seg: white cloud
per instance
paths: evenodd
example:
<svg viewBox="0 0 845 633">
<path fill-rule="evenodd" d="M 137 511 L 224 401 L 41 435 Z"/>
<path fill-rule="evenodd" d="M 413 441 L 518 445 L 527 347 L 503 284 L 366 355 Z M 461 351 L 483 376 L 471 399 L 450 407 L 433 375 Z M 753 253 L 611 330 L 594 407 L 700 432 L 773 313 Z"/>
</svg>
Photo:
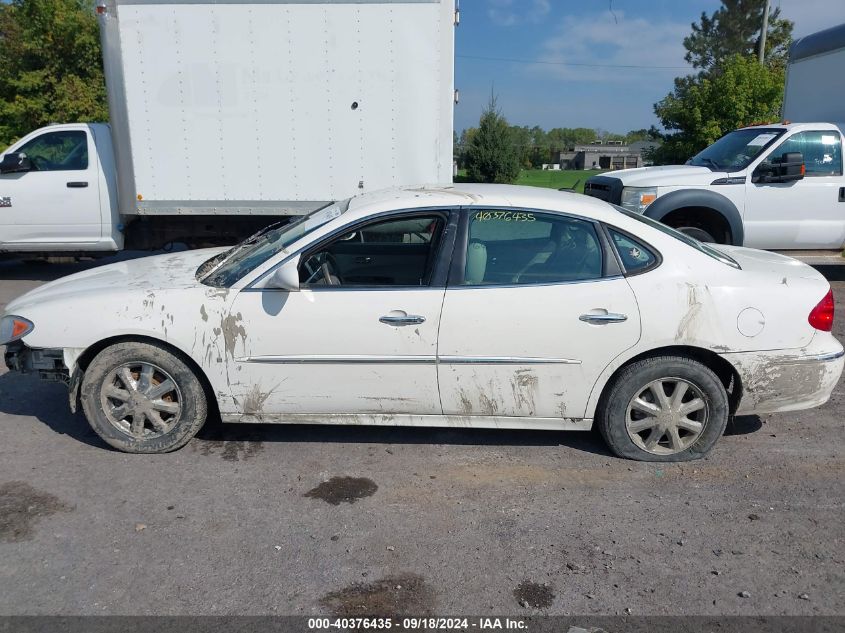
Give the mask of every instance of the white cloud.
<svg viewBox="0 0 845 633">
<path fill-rule="evenodd" d="M 510 0 L 488 0 L 488 17 L 494 23 L 500 26 L 511 26 L 526 22 L 536 23 L 542 20 L 551 10 L 550 0 L 530 0 L 530 2 Z"/>
<path fill-rule="evenodd" d="M 651 77 L 665 82 L 665 78 L 686 74 L 688 65 L 684 59 L 683 39 L 690 31 L 689 23 L 683 22 L 671 22 L 657 19 L 629 18 L 618 9 L 614 14 L 608 11 L 595 15 L 564 18 L 553 35 L 542 42 L 538 61 L 544 62 L 539 71 L 561 79 L 584 81 L 646 81 Z M 602 66 L 625 66 L 625 68 L 607 68 Z M 597 67 L 578 66 L 578 64 L 596 65 Z M 556 63 L 573 65 L 551 65 Z"/>
</svg>

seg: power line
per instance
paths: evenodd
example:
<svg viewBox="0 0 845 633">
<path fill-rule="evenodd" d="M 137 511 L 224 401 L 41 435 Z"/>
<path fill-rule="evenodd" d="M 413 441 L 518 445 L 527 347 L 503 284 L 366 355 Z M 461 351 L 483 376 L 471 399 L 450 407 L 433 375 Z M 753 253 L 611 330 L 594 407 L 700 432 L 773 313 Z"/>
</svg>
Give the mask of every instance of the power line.
<svg viewBox="0 0 845 633">
<path fill-rule="evenodd" d="M 511 58 L 490 57 L 484 56 L 457 54 L 457 58 L 471 59 L 478 60 L 527 64 L 538 65 L 549 65 L 578 67 L 601 68 L 636 69 L 675 70 L 690 70 L 691 66 L 668 66 L 646 65 L 628 65 L 606 64 L 564 62 L 531 60 Z"/>
</svg>

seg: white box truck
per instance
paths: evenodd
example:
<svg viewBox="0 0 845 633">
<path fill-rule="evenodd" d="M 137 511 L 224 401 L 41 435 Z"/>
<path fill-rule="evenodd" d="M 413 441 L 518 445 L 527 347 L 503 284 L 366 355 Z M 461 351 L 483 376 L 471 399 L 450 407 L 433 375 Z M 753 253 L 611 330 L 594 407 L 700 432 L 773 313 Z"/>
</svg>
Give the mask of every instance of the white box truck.
<svg viewBox="0 0 845 633">
<path fill-rule="evenodd" d="M 845 61 L 845 24 L 797 40 L 791 47 L 782 124 L 750 126 L 729 133 L 682 165 L 613 171 L 588 179 L 584 192 L 661 221 L 701 240 L 775 250 L 832 250 L 837 257 L 845 246 L 845 177 L 843 173 L 843 131 L 845 127 L 845 84 L 839 80 Z"/>
<path fill-rule="evenodd" d="M 0 155 L 0 253 L 79 254 L 110 253 L 125 248 L 155 249 L 175 241 L 194 246 L 232 243 L 278 219 L 301 214 L 355 194 L 399 184 L 452 181 L 455 0 L 180 0 L 100 0 L 98 6 L 110 116 L 109 124 L 55 124 L 29 133 Z"/>
</svg>

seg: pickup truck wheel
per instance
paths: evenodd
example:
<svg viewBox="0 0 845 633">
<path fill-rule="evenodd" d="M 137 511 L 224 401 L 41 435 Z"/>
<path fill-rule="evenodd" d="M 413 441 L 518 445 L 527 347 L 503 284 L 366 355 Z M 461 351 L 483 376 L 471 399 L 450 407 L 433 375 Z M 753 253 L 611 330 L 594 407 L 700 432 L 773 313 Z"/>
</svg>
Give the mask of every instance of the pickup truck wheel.
<svg viewBox="0 0 845 633">
<path fill-rule="evenodd" d="M 704 229 L 699 227 L 684 226 L 682 227 L 678 227 L 677 230 L 702 242 L 709 243 L 717 243 L 717 240 L 711 233 Z"/>
<path fill-rule="evenodd" d="M 81 400 L 84 412 L 93 430 L 108 444 L 122 451 L 134 453 L 164 453 L 183 447 L 199 430 L 205 421 L 207 413 L 207 401 L 202 385 L 193 371 L 185 362 L 163 347 L 152 344 L 127 342 L 114 345 L 103 350 L 92 361 L 85 372 L 81 389 Z"/>
<path fill-rule="evenodd" d="M 694 360 L 683 357 L 665 356 L 641 360 L 625 368 L 614 381 L 603 398 L 597 416 L 597 427 L 610 448 L 617 456 L 641 461 L 664 462 L 695 460 L 705 456 L 723 433 L 729 416 L 729 405 L 727 393 L 721 381 L 709 368 Z"/>
</svg>

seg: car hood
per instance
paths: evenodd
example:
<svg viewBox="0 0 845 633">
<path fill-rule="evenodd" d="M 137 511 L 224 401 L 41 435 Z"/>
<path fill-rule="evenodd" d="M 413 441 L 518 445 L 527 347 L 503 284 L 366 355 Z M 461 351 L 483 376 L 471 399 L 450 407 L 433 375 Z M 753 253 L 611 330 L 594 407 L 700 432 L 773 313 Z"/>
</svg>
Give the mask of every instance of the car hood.
<svg viewBox="0 0 845 633">
<path fill-rule="evenodd" d="M 641 187 L 678 186 L 676 185 L 697 186 L 709 185 L 716 179 L 726 177 L 728 173 L 715 171 L 705 167 L 686 165 L 675 165 L 673 166 L 657 166 L 613 171 L 601 174 L 603 176 L 615 177 L 621 180 L 624 186 Z"/>
<path fill-rule="evenodd" d="M 32 290 L 8 304 L 5 312 L 13 313 L 40 303 L 68 298 L 79 299 L 88 296 L 109 293 L 117 294 L 135 291 L 139 292 L 200 287 L 204 287 L 195 278 L 196 268 L 205 261 L 226 249 L 224 247 L 197 250 L 132 259 L 97 267 L 58 279 Z"/>
</svg>

